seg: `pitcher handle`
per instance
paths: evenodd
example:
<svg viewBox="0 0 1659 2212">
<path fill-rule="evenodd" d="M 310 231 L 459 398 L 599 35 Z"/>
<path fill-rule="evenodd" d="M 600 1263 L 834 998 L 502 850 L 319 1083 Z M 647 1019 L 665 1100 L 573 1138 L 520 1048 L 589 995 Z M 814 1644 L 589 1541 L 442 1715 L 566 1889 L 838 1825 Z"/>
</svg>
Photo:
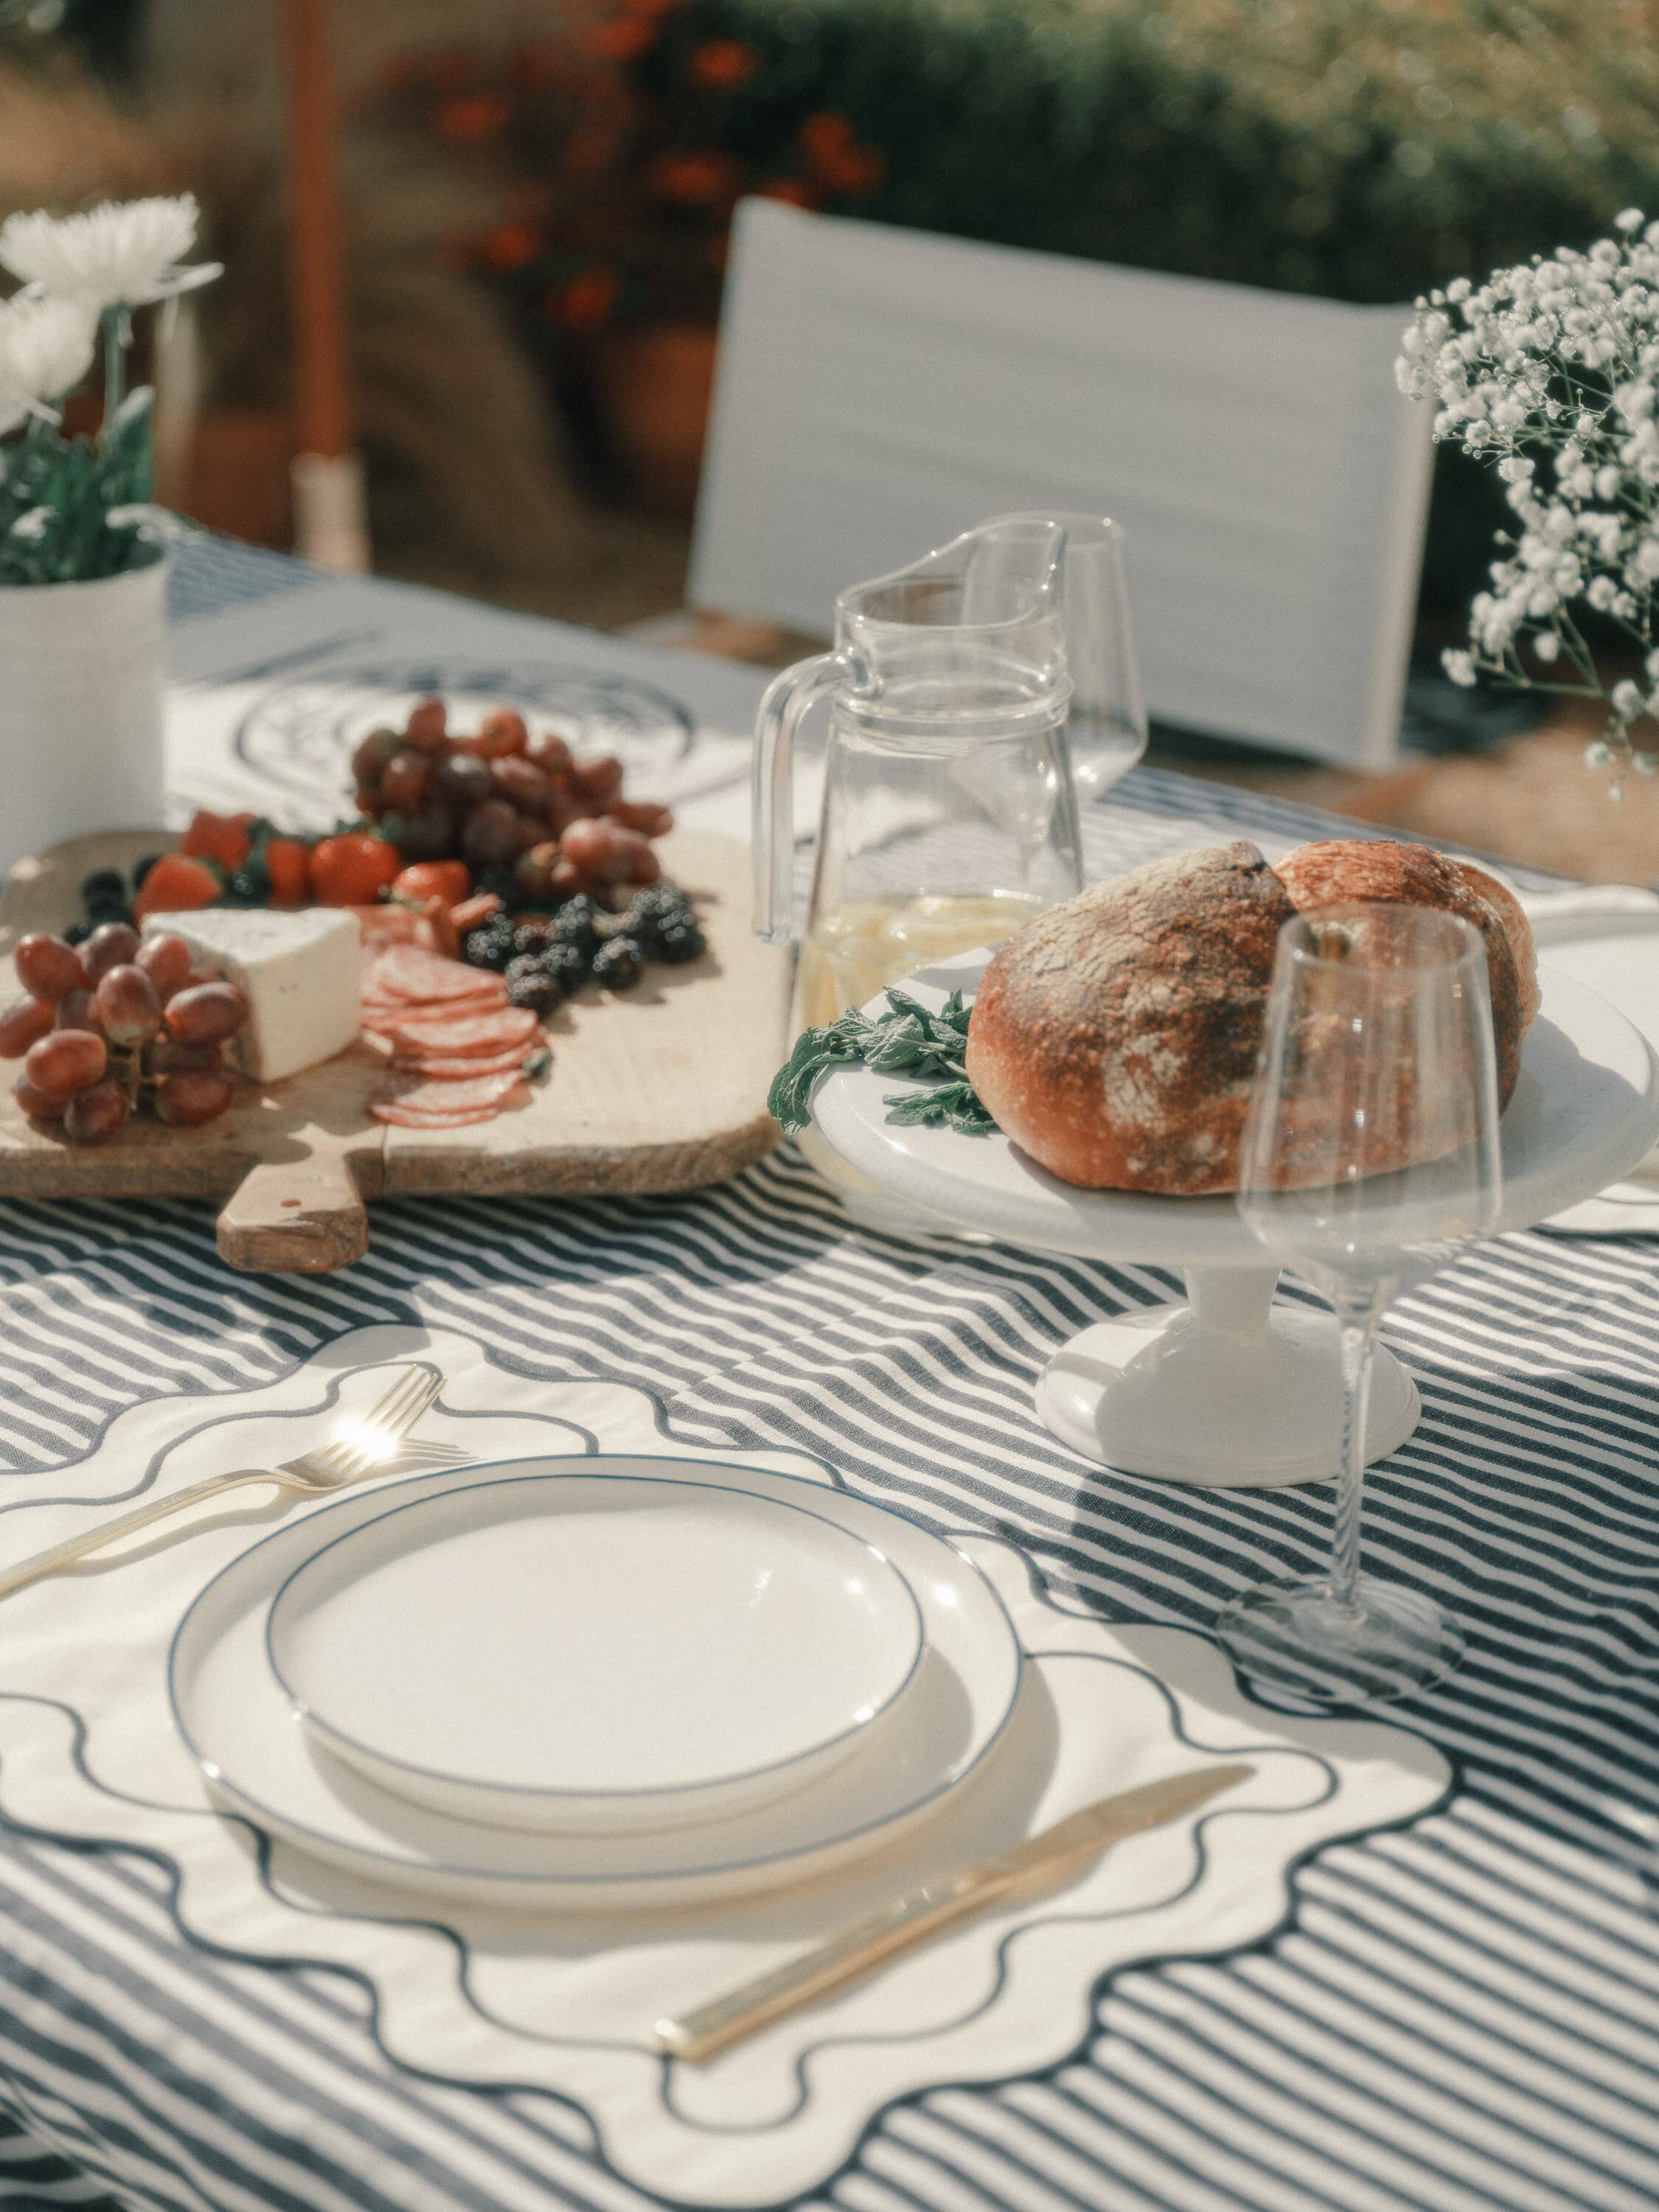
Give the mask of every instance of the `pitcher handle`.
<svg viewBox="0 0 1659 2212">
<path fill-rule="evenodd" d="M 823 692 L 848 682 L 854 673 L 848 654 L 829 651 L 794 665 L 780 673 L 767 689 L 757 712 L 752 787 L 752 840 L 756 934 L 769 943 L 787 945 L 793 934 L 794 883 L 793 763 L 796 734 L 804 714 Z"/>
</svg>

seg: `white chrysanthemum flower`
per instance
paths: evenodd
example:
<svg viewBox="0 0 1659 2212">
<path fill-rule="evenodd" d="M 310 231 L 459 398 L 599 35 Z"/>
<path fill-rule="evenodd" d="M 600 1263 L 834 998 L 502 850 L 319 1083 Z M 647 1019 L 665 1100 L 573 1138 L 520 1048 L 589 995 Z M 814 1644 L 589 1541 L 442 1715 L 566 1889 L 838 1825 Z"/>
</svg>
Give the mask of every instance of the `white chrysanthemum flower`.
<svg viewBox="0 0 1659 2212">
<path fill-rule="evenodd" d="M 219 272 L 217 264 L 184 265 L 184 257 L 195 243 L 199 212 L 193 195 L 106 204 L 83 213 L 58 218 L 45 211 L 13 215 L 0 225 L 0 264 L 26 284 L 78 301 L 95 313 L 112 307 L 143 306 L 209 281 Z"/>
<path fill-rule="evenodd" d="M 0 431 L 9 429 L 36 407 L 58 402 L 85 378 L 93 359 L 95 324 L 85 307 L 72 300 L 36 296 L 0 301 Z"/>
</svg>

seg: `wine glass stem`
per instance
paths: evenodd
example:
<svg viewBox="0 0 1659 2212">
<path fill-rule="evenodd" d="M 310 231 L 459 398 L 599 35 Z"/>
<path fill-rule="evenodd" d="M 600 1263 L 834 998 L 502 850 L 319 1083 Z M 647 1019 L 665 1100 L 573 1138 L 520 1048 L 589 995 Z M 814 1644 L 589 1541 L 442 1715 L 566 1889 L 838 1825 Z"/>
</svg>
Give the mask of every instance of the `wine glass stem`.
<svg viewBox="0 0 1659 2212">
<path fill-rule="evenodd" d="M 1343 1613 L 1356 1613 L 1360 1610 L 1357 1593 L 1359 1568 L 1360 1521 L 1366 1456 L 1366 1416 L 1376 1322 L 1374 1314 L 1361 1317 L 1345 1313 L 1340 1316 L 1343 1395 L 1342 1437 L 1335 1509 L 1333 1554 L 1329 1586 L 1332 1602 Z"/>
</svg>

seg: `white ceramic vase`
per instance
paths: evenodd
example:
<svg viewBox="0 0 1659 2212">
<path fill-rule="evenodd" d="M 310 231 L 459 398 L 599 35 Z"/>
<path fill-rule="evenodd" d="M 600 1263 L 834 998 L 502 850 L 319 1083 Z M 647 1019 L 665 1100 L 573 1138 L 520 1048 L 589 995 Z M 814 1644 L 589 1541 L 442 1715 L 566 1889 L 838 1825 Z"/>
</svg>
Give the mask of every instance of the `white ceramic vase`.
<svg viewBox="0 0 1659 2212">
<path fill-rule="evenodd" d="M 0 871 L 61 840 L 96 830 L 151 827 L 162 820 L 164 783 L 163 713 L 167 560 L 97 580 L 0 587 Z"/>
</svg>

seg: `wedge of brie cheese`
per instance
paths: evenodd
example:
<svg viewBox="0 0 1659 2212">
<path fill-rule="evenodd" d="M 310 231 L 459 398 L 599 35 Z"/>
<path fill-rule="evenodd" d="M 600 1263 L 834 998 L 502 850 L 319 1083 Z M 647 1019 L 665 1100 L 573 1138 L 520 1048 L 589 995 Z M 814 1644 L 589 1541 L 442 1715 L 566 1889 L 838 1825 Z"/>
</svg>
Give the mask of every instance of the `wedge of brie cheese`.
<svg viewBox="0 0 1659 2212">
<path fill-rule="evenodd" d="M 319 908 L 295 913 L 260 909 L 221 908 L 151 915 L 143 923 L 143 938 L 175 933 L 188 945 L 196 970 L 237 983 L 247 997 L 251 1013 L 243 1029 L 229 1042 L 235 1063 L 255 1082 L 271 1083 L 330 1059 L 356 1040 L 360 1024 L 361 931 L 356 915 L 338 908 Z"/>
</svg>

